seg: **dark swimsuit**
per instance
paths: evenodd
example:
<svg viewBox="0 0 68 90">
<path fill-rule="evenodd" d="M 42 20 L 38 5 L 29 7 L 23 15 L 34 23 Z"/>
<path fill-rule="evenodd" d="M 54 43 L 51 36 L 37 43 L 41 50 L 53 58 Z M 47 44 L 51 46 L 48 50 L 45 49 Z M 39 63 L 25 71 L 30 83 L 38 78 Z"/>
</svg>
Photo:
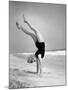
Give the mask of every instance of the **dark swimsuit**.
<svg viewBox="0 0 68 90">
<path fill-rule="evenodd" d="M 35 44 L 36 44 L 36 46 L 38 49 L 35 54 L 36 58 L 38 58 L 38 55 L 41 54 L 41 58 L 43 58 L 45 53 L 45 43 L 44 42 L 40 42 L 37 40 Z"/>
</svg>

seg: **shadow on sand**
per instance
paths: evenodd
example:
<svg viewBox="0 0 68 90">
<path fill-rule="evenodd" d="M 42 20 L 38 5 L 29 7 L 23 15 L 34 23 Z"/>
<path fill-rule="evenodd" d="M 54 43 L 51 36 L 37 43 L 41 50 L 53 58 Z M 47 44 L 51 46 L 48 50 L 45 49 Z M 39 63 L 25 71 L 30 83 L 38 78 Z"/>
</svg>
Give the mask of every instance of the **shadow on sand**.
<svg viewBox="0 0 68 90">
<path fill-rule="evenodd" d="M 37 74 L 37 72 L 35 72 L 23 70 L 24 73 L 31 74 Z"/>
</svg>

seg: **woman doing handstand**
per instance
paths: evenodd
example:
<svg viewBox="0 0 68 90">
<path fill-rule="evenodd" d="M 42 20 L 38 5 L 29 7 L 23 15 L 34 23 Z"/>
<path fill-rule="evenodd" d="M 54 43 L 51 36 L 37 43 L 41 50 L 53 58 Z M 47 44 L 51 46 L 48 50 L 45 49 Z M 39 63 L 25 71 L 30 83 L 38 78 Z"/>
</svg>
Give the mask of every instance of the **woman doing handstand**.
<svg viewBox="0 0 68 90">
<path fill-rule="evenodd" d="M 22 26 L 21 27 L 17 21 L 16 23 L 17 27 L 20 31 L 21 30 L 28 35 L 32 37 L 34 41 L 36 46 L 38 49 L 35 54 L 35 56 L 37 60 L 37 73 L 40 74 L 41 74 L 41 70 L 42 72 L 41 67 L 41 61 L 43 57 L 44 59 L 45 51 L 45 43 L 43 38 L 42 37 L 42 36 L 39 31 L 33 28 L 25 18 L 23 14 L 24 22 L 24 24 L 25 22 L 34 33 L 32 33 L 28 31 Z"/>
</svg>

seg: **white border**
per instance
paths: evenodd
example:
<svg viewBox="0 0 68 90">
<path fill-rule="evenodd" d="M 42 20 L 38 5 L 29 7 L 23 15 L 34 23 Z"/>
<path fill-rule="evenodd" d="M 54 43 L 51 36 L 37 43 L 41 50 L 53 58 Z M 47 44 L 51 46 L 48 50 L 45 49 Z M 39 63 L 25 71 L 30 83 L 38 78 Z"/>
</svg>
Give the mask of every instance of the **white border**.
<svg viewBox="0 0 68 90">
<path fill-rule="evenodd" d="M 8 75 L 9 71 L 9 55 L 8 57 L 9 53 L 9 27 L 8 29 L 9 26 L 8 21 L 9 21 L 8 6 L 8 0 L 0 0 L 0 90 L 7 90 L 8 89 L 7 86 L 8 86 L 9 74 Z M 52 3 L 67 4 L 67 10 L 68 10 L 68 1 L 66 0 L 18 0 L 21 1 L 26 1 L 39 2 Z M 55 86 L 57 87 L 49 87 L 35 88 L 28 88 L 31 89 L 42 90 L 40 89 L 45 90 L 45 89 L 48 90 L 52 90 L 50 89 L 55 90 L 61 90 L 59 89 L 64 90 L 65 89 L 66 90 L 68 87 L 68 86 L 57 86 L 59 87 Z M 15 1 L 19 1 L 17 0 L 12 0 Z M 68 15 L 68 11 L 67 11 L 67 15 Z M 68 69 L 68 65 L 67 63 L 67 67 Z M 67 24 L 68 27 L 68 22 Z M 68 21 L 68 17 L 67 20 Z M 17 90 L 19 90 L 18 88 Z M 67 33 L 68 35 L 68 32 Z M 68 36 L 67 37 L 68 39 Z M 68 52 L 68 49 L 67 50 Z"/>
<path fill-rule="evenodd" d="M 67 0 L 9 0 L 12 1 L 20 1 L 31 2 L 35 2 L 48 3 L 53 3 L 62 4 L 66 4 L 67 2 Z"/>
</svg>

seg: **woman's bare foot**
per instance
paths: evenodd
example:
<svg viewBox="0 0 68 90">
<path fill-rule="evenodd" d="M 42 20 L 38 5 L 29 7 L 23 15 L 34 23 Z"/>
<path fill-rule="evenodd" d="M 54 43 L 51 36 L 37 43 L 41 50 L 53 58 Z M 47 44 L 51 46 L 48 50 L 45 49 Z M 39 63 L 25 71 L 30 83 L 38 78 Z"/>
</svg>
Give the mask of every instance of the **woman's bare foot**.
<svg viewBox="0 0 68 90">
<path fill-rule="evenodd" d="M 16 22 L 16 25 L 19 30 L 20 30 L 20 27 L 18 22 Z"/>
<path fill-rule="evenodd" d="M 27 23 L 27 21 L 23 13 L 23 18 L 25 23 Z"/>
</svg>

